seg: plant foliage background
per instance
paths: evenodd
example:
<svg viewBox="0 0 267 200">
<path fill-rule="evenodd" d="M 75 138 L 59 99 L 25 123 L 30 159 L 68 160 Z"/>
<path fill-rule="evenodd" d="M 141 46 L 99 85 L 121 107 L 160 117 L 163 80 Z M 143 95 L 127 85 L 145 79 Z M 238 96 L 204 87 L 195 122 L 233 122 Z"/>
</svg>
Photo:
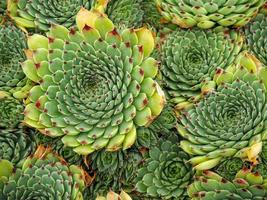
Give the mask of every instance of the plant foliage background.
<svg viewBox="0 0 267 200">
<path fill-rule="evenodd" d="M 262 0 L 60 0 L 0 0 L 0 200 L 26 200 L 30 199 L 51 200 L 61 199 L 66 200 L 188 200 L 262 200 L 267 199 L 267 38 L 267 2 Z"/>
</svg>

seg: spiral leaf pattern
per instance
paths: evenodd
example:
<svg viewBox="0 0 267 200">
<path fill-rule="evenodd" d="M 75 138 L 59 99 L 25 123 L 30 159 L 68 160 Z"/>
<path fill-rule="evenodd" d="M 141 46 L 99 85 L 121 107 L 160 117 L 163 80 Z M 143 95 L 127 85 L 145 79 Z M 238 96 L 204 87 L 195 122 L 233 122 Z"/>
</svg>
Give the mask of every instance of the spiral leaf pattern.
<svg viewBox="0 0 267 200">
<path fill-rule="evenodd" d="M 249 168 L 249 164 L 248 163 L 244 163 L 241 158 L 239 158 L 233 157 L 235 158 L 230 158 L 226 159 L 217 166 L 214 170 L 216 173 L 230 181 L 232 181 L 235 177 L 236 173 L 242 169 L 244 167 L 246 167 L 246 164 Z"/>
<path fill-rule="evenodd" d="M 144 12 L 141 5 L 142 4 L 142 0 L 119 0 L 121 1 L 115 0 L 110 0 L 107 6 L 107 8 L 106 12 L 109 17 L 113 22 L 115 25 L 121 28 L 125 27 L 129 28 L 136 27 L 134 28 L 141 27 L 143 18 Z"/>
<path fill-rule="evenodd" d="M 192 177 L 193 172 L 190 168 L 190 164 L 186 162 L 189 156 L 179 148 L 175 142 L 177 142 L 177 137 L 172 135 L 168 140 L 159 142 L 159 146 L 152 148 L 149 152 L 149 156 L 144 162 L 144 166 L 139 169 L 137 177 L 137 182 L 136 186 L 138 191 L 149 197 L 154 197 L 166 199 L 185 199 L 186 193 L 186 188 L 190 181 Z"/>
<path fill-rule="evenodd" d="M 195 101 L 199 98 L 203 85 L 213 79 L 214 74 L 218 68 L 225 69 L 230 65 L 231 65 L 242 47 L 243 41 L 242 35 L 234 31 L 216 32 L 212 30 L 206 31 L 196 29 L 190 30 L 181 30 L 177 30 L 172 32 L 165 40 L 160 50 L 160 55 L 162 63 L 162 70 L 161 68 L 163 83 L 168 94 L 171 102 L 176 104 L 188 101 Z"/>
<path fill-rule="evenodd" d="M 27 77 L 37 84 L 30 90 L 29 103 L 25 109 L 25 122 L 30 126 L 37 128 L 43 133 L 52 137 L 63 136 L 62 141 L 66 146 L 73 147 L 76 153 L 86 155 L 94 151 L 106 147 L 110 152 L 120 148 L 127 149 L 136 141 L 136 127 L 148 125 L 160 114 L 165 102 L 164 94 L 154 78 L 158 70 L 158 62 L 149 56 L 153 49 L 154 45 L 152 34 L 149 30 L 144 28 L 136 30 L 126 29 L 121 33 L 117 32 L 112 22 L 103 14 L 97 11 L 90 12 L 82 8 L 77 17 L 78 30 L 73 29 L 69 30 L 62 26 L 54 25 L 46 37 L 37 34 L 29 37 L 28 44 L 33 56 L 23 63 L 23 70 Z M 89 17 L 84 20 L 84 16 Z"/>
<path fill-rule="evenodd" d="M 215 166 L 220 162 L 222 158 L 234 156 L 242 158 L 254 162 L 261 150 L 262 146 L 262 141 L 266 140 L 266 111 L 267 107 L 266 96 L 266 69 L 256 64 L 254 57 L 245 52 L 238 57 L 236 66 L 225 71 L 221 70 L 217 71 L 213 86 L 208 89 L 205 97 L 198 102 L 191 106 L 181 112 L 179 125 L 177 127 L 180 134 L 185 140 L 181 142 L 181 147 L 187 152 L 195 157 L 190 160 L 196 169 L 202 170 L 211 168 Z"/>
</svg>

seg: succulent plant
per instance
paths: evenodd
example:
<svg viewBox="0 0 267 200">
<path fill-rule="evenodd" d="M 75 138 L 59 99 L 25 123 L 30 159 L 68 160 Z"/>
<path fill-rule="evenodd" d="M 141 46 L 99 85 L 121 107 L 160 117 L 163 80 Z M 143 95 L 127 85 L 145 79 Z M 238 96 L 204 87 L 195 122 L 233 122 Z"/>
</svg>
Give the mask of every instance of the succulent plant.
<svg viewBox="0 0 267 200">
<path fill-rule="evenodd" d="M 102 150 L 95 152 L 90 155 L 91 165 L 93 169 L 93 170 L 97 170 L 100 173 L 104 172 L 108 173 L 113 174 L 118 170 L 122 168 L 124 165 L 125 158 L 124 157 L 124 151 L 110 152 L 106 152 L 105 150 Z"/>
<path fill-rule="evenodd" d="M 20 27 L 27 28 L 36 28 L 42 31 L 48 31 L 48 30 L 52 24 L 58 24 L 69 28 L 75 25 L 75 18 L 80 9 L 83 7 L 87 9 L 90 9 L 94 7 L 101 6 L 101 4 L 97 4 L 102 0 L 66 0 L 68 1 L 51 0 L 47 1 L 39 0 L 31 1 L 33 0 L 9 0 L 8 6 L 8 10 L 12 18 Z"/>
<path fill-rule="evenodd" d="M 13 97 L 8 93 L 6 92 L 0 91 L 0 128 L 12 128 L 18 125 L 23 119 L 24 118 L 23 113 L 24 107 L 21 102 Z"/>
<path fill-rule="evenodd" d="M 205 97 L 195 104 L 187 105 L 183 108 L 179 108 L 181 111 L 179 115 L 179 123 L 177 127 L 179 133 L 185 140 L 181 141 L 180 145 L 186 152 L 194 156 L 190 160 L 197 170 L 201 170 L 210 169 L 218 164 L 223 158 L 232 157 L 239 157 L 245 160 L 255 163 L 262 146 L 262 141 L 266 140 L 266 117 L 265 113 L 267 108 L 266 95 L 266 68 L 262 67 L 255 57 L 243 51 L 236 60 L 236 64 L 226 70 L 218 69 L 213 81 L 203 86 L 205 91 Z"/>
<path fill-rule="evenodd" d="M 156 4 L 154 0 L 143 0 L 141 6 L 142 4 L 142 9 L 144 13 L 143 20 L 143 24 L 146 25 L 151 28 L 155 31 L 159 30 L 162 26 L 163 27 L 161 23 L 161 18 L 162 18 L 156 6 Z"/>
<path fill-rule="evenodd" d="M 39 146 L 35 153 L 26 160 L 23 164 L 22 168 L 13 168 L 12 173 L 9 173 L 6 177 L 6 179 L 0 178 L 0 195 L 1 199 L 10 200 L 18 199 L 22 200 L 31 199 L 51 199 L 74 200 L 83 200 L 82 193 L 85 187 L 87 175 L 86 172 L 77 166 L 73 165 L 69 166 L 63 159 L 59 157 L 50 150 L 43 147 Z M 4 166 L 1 161 L 2 166 L 0 168 Z"/>
<path fill-rule="evenodd" d="M 177 120 L 175 113 L 173 109 L 170 105 L 167 105 L 163 110 L 159 116 L 155 119 L 149 127 L 151 129 L 155 132 L 162 133 L 167 133 L 171 131 L 176 126 Z"/>
<path fill-rule="evenodd" d="M 107 6 L 106 12 L 109 17 L 117 27 L 122 28 L 126 28 L 124 27 L 131 28 L 136 28 L 141 27 L 144 13 L 141 6 L 142 0 L 119 0 L 121 1 L 115 0 L 110 0 Z"/>
<path fill-rule="evenodd" d="M 1 15 L 5 14 L 7 6 L 7 1 L 3 0 L 5 1 L 0 1 L 0 17 L 1 19 Z"/>
<path fill-rule="evenodd" d="M 0 0 L 0 200 L 156 200 L 267 200 L 267 4 L 267 0 Z"/>
<path fill-rule="evenodd" d="M 164 94 L 154 78 L 158 70 L 158 62 L 149 56 L 154 46 L 154 41 L 151 33 L 148 29 L 142 28 L 137 30 L 125 29 L 121 34 L 117 32 L 113 24 L 103 13 L 82 9 L 77 16 L 78 30 L 73 29 L 69 30 L 59 25 L 53 25 L 47 37 L 36 34 L 28 38 L 29 51 L 33 52 L 33 56 L 28 58 L 22 65 L 23 70 L 28 78 L 36 83 L 30 92 L 25 110 L 25 123 L 40 130 L 44 134 L 53 137 L 63 136 L 62 140 L 65 145 L 72 148 L 79 154 L 86 155 L 104 147 L 109 151 L 114 151 L 122 148 L 127 149 L 136 141 L 136 127 L 148 125 L 159 115 L 165 104 Z"/>
<path fill-rule="evenodd" d="M 260 163 L 255 166 L 253 166 L 252 171 L 254 173 L 258 173 L 265 179 L 267 179 L 267 167 L 266 163 Z"/>
<path fill-rule="evenodd" d="M 99 196 L 94 200 L 132 200 L 132 199 L 125 191 L 121 190 L 120 194 L 118 194 L 112 191 L 109 191 L 106 196 Z"/>
<path fill-rule="evenodd" d="M 243 169 L 238 172 L 237 173 L 235 178 L 232 182 L 226 179 L 211 171 L 206 171 L 200 172 L 200 174 L 196 176 L 195 180 L 188 188 L 188 194 L 191 198 L 191 200 L 222 200 L 220 199 L 229 200 L 252 200 L 257 199 L 262 200 L 266 199 L 267 193 L 267 180 L 262 177 L 259 173 L 254 173 L 249 169 Z"/>
<path fill-rule="evenodd" d="M 73 148 L 67 147 L 62 143 L 61 138 L 52 138 L 43 134 L 39 132 L 35 135 L 35 139 L 38 145 L 41 145 L 47 148 L 50 148 L 67 162 L 70 164 L 72 164 L 79 165 L 83 163 L 83 159 L 80 155 L 73 151 Z"/>
<path fill-rule="evenodd" d="M 194 101 L 198 100 L 200 95 L 203 84 L 213 79 L 217 68 L 225 69 L 230 65 L 231 65 L 242 47 L 243 39 L 239 33 L 234 31 L 227 31 L 201 30 L 197 29 L 187 30 L 178 29 L 167 36 L 163 44 L 160 49 L 161 61 L 162 65 L 161 68 L 163 83 L 169 96 L 169 102 L 177 104 L 186 102 L 187 101 Z"/>
<path fill-rule="evenodd" d="M 264 64 L 267 66 L 267 47 L 266 49 L 267 43 L 267 11 L 266 13 L 262 13 L 258 14 L 256 18 L 249 23 L 244 29 L 245 30 L 246 42 L 249 50 L 251 50 L 256 57 Z"/>
<path fill-rule="evenodd" d="M 198 26 L 199 28 L 206 29 L 211 28 L 217 26 L 229 27 L 230 26 L 236 28 L 243 26 L 247 23 L 256 15 L 263 4 L 264 4 L 265 0 L 240 0 L 230 1 L 222 0 L 224 1 L 202 0 L 195 1 L 187 0 L 155 0 L 160 11 L 162 15 L 166 20 L 178 25 L 183 28 L 189 28 L 194 26 Z"/>
<path fill-rule="evenodd" d="M 249 168 L 249 164 L 245 162 L 243 162 L 241 158 L 233 157 L 235 158 L 228 158 L 221 162 L 214 170 L 214 172 L 215 172 L 219 175 L 230 181 L 232 181 L 235 177 L 236 173 L 245 167 Z"/>
<path fill-rule="evenodd" d="M 136 149 L 133 148 L 128 150 L 123 150 L 115 152 L 105 152 L 104 150 L 97 152 L 92 153 L 94 154 L 89 155 L 89 164 L 95 172 L 96 174 L 95 180 L 89 188 L 86 195 L 87 195 L 85 199 L 94 199 L 98 193 L 98 195 L 104 195 L 111 189 L 115 191 L 120 190 L 118 189 L 123 188 L 130 191 L 133 190 L 135 182 L 134 181 L 138 168 L 142 162 L 142 156 L 140 152 Z"/>
<path fill-rule="evenodd" d="M 146 147 L 144 148 L 149 148 L 155 146 L 157 144 L 159 137 L 159 133 L 156 132 L 149 128 L 141 127 L 140 126 L 137 130 L 137 137 L 136 144 L 135 142 L 136 147 L 141 148 Z"/>
<path fill-rule="evenodd" d="M 33 130 L 26 127 L 21 126 L 23 125 L 18 125 L 17 127 L 11 128 L 3 128 L 5 129 L 0 128 L 0 160 L 3 159 L 10 161 L 13 165 L 17 167 L 21 167 L 26 158 L 35 151 L 36 148 L 35 137 L 36 132 Z"/>
<path fill-rule="evenodd" d="M 260 154 L 260 159 L 262 163 L 267 163 L 267 142 L 265 142 L 267 141 L 263 142 L 262 150 Z"/>
<path fill-rule="evenodd" d="M 159 143 L 159 145 L 149 150 L 149 157 L 144 160 L 144 166 L 139 169 L 136 180 L 137 183 L 136 186 L 138 192 L 142 193 L 143 196 L 154 197 L 165 199 L 181 199 L 181 200 L 186 198 L 186 189 L 193 175 L 193 172 L 189 163 L 188 162 L 189 156 L 183 151 L 178 147 L 178 137 L 171 136 L 168 140 L 162 139 Z"/>
<path fill-rule="evenodd" d="M 90 186 L 91 187 L 87 187 L 83 194 L 83 198 L 86 200 L 89 199 L 93 199 L 97 198 L 98 195 L 102 195 L 100 196 L 106 195 L 106 193 L 112 189 L 113 190 L 119 190 L 121 187 L 122 186 L 119 180 L 120 179 L 116 177 L 118 176 L 113 176 L 113 178 L 110 174 L 106 173 L 102 173 L 100 174 L 96 174 L 95 178 Z M 106 181 L 103 181 L 104 180 Z"/>
<path fill-rule="evenodd" d="M 0 91 L 4 91 L 14 93 L 14 96 L 18 98 L 24 98 L 27 93 L 26 79 L 22 69 L 21 68 L 20 62 L 25 61 L 26 57 L 24 50 L 27 47 L 26 42 L 26 36 L 23 31 L 18 28 L 11 23 L 7 21 L 0 25 L 0 83 Z"/>
</svg>

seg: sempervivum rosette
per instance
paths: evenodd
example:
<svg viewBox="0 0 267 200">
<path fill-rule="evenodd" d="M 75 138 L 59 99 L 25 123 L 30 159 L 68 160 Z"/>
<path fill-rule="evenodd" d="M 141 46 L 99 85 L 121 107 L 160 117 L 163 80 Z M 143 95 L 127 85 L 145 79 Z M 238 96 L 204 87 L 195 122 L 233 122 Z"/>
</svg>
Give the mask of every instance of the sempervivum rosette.
<svg viewBox="0 0 267 200">
<path fill-rule="evenodd" d="M 159 9 L 161 13 L 165 19 L 184 28 L 188 28 L 190 27 L 197 26 L 204 29 L 211 28 L 215 26 L 227 26 L 240 27 L 244 25 L 250 21 L 257 13 L 262 5 L 264 4 L 265 0 L 240 0 L 230 1 L 222 0 L 224 1 L 204 0 L 177 0 L 155 0 Z"/>
<path fill-rule="evenodd" d="M 137 181 L 136 187 L 138 192 L 142 193 L 142 196 L 155 197 L 163 199 L 181 199 L 181 200 L 186 198 L 186 189 L 193 175 L 192 168 L 188 162 L 189 156 L 177 146 L 178 140 L 177 135 L 173 135 L 166 140 L 160 140 L 159 145 L 149 150 L 149 156 L 144 161 L 144 166 L 139 169 L 136 181 Z"/>
<path fill-rule="evenodd" d="M 101 150 L 93 153 L 90 155 L 91 165 L 93 170 L 96 170 L 100 173 L 104 172 L 112 174 L 123 167 L 124 166 L 124 162 L 126 157 L 124 157 L 125 155 L 124 151 L 110 152 L 106 152 L 105 150 Z"/>
<path fill-rule="evenodd" d="M 255 19 L 245 27 L 245 34 L 248 47 L 248 49 L 252 51 L 257 58 L 264 64 L 267 65 L 267 11 L 266 13 L 259 13 Z M 267 4 L 266 3 L 266 8 L 265 9 L 267 8 Z"/>
<path fill-rule="evenodd" d="M 149 127 L 151 129 L 155 132 L 162 133 L 166 133 L 170 132 L 173 128 L 175 128 L 177 121 L 176 115 L 174 110 L 173 109 L 170 105 L 166 105 L 161 113 L 153 122 Z"/>
<path fill-rule="evenodd" d="M 234 179 L 237 172 L 241 170 L 242 168 L 248 166 L 249 168 L 249 163 L 247 162 L 243 162 L 241 158 L 233 157 L 234 158 L 230 158 L 226 159 L 219 164 L 214 170 L 216 173 L 230 181 Z"/>
<path fill-rule="evenodd" d="M 26 56 L 24 50 L 27 47 L 26 42 L 26 37 L 22 30 L 16 27 L 10 22 L 5 22 L 0 25 L 0 91 L 8 91 L 14 93 L 14 96 L 21 98 L 25 96 L 27 87 L 26 84 L 26 79 L 20 64 L 22 62 L 26 59 Z"/>
<path fill-rule="evenodd" d="M 161 23 L 161 18 L 162 18 L 156 6 L 156 4 L 154 0 L 143 0 L 142 3 L 142 9 L 144 13 L 143 20 L 143 24 L 155 29 L 160 29 L 161 26 L 162 28 L 160 21 Z"/>
<path fill-rule="evenodd" d="M 60 157 L 59 157 L 48 149 L 41 146 L 39 146 L 35 154 L 27 158 L 23 165 L 21 169 L 19 168 L 13 168 L 12 173 L 7 174 L 4 178 L 0 178 L 0 195 L 1 199 L 10 200 L 21 199 L 19 200 L 38 199 L 44 199 L 48 200 L 52 199 L 73 200 L 83 200 L 82 193 L 85 187 L 86 183 L 86 179 L 88 175 L 79 167 L 75 165 L 69 165 Z M 0 164 L 0 168 L 8 164 L 1 162 Z"/>
<path fill-rule="evenodd" d="M 127 29 L 118 34 L 113 24 L 105 15 L 95 10 L 90 12 L 82 8 L 77 17 L 77 25 L 79 30 L 69 29 L 59 25 L 52 26 L 47 36 L 35 35 L 29 37 L 28 42 L 29 48 L 32 53 L 23 64 L 23 69 L 27 77 L 37 84 L 31 90 L 25 110 L 25 123 L 38 129 L 43 133 L 52 137 L 63 136 L 62 140 L 65 145 L 73 148 L 77 153 L 85 155 L 105 147 L 111 152 L 122 147 L 125 149 L 130 147 L 135 142 L 136 136 L 136 127 L 149 125 L 163 108 L 165 101 L 163 92 L 154 80 L 158 70 L 158 62 L 149 56 L 155 46 L 151 31 L 143 28 L 137 30 Z"/>
<path fill-rule="evenodd" d="M 127 28 L 136 27 L 134 28 L 141 27 L 144 13 L 141 6 L 142 0 L 110 0 L 107 6 L 106 12 L 109 17 L 113 22 L 115 25 L 121 28 L 124 27 L 129 27 Z"/>
<path fill-rule="evenodd" d="M 6 159 L 13 163 L 14 165 L 19 166 L 23 161 L 35 148 L 34 131 L 27 128 L 23 128 L 20 122 L 24 119 L 23 113 L 24 107 L 21 102 L 16 99 L 6 92 L 0 91 L 0 159 Z"/>
<path fill-rule="evenodd" d="M 64 1 L 58 0 L 49 0 L 45 1 L 41 0 L 8 0 L 8 10 L 13 20 L 20 26 L 26 28 L 36 28 L 43 31 L 47 31 L 50 28 L 51 24 L 59 24 L 69 28 L 75 25 L 75 18 L 81 7 L 88 9 L 95 7 L 99 7 L 103 6 L 99 3 L 103 0 L 68 0 Z"/>
<path fill-rule="evenodd" d="M 36 145 L 35 141 L 35 137 L 34 137 L 36 133 L 35 131 L 26 127 L 19 125 L 19 126 L 12 128 L 7 128 L 1 129 L 0 127 L 0 159 L 5 159 L 11 162 L 15 167 L 21 166 L 26 158 L 35 151 Z"/>
<path fill-rule="evenodd" d="M 88 189 L 86 193 L 86 199 L 92 199 L 96 197 L 96 195 L 103 195 L 107 193 L 110 189 L 118 191 L 121 188 L 127 189 L 127 191 L 133 190 L 135 184 L 134 180 L 136 176 L 137 170 L 142 161 L 142 157 L 140 152 L 136 149 L 132 149 L 127 150 L 114 152 L 105 152 L 104 150 L 97 152 L 92 153 L 94 154 L 89 155 L 89 160 L 90 160 L 89 164 L 92 168 L 96 175 L 95 179 L 92 184 Z"/>
<path fill-rule="evenodd" d="M 146 147 L 144 148 L 149 148 L 155 146 L 157 144 L 160 134 L 156 132 L 149 128 L 145 127 L 139 127 L 137 130 L 137 139 L 135 145 L 136 147 L 141 148 Z"/>
<path fill-rule="evenodd" d="M 24 118 L 23 113 L 24 107 L 21 102 L 13 97 L 8 93 L 6 92 L 0 91 L 0 128 L 12 128 L 18 125 L 23 119 Z"/>
<path fill-rule="evenodd" d="M 178 103 L 183 103 L 188 100 L 191 101 L 199 98 L 203 84 L 212 80 L 217 68 L 225 69 L 232 64 L 238 53 L 239 53 L 243 43 L 243 40 L 240 33 L 234 31 L 216 32 L 212 30 L 205 31 L 197 29 L 187 30 L 178 29 L 167 36 L 160 50 L 160 53 L 162 65 L 162 77 L 165 88 L 170 97 L 170 102 L 177 104 Z"/>
<path fill-rule="evenodd" d="M 250 161 L 256 164 L 256 159 L 262 148 L 262 141 L 266 140 L 266 126 L 267 118 L 266 113 L 267 109 L 266 94 L 267 96 L 266 85 L 266 77 L 267 71 L 254 57 L 246 52 L 244 52 L 237 58 L 236 65 L 225 70 L 218 69 L 214 78 L 213 84 L 204 85 L 206 93 L 205 97 L 198 102 L 191 106 L 187 106 L 180 112 L 178 130 L 180 134 L 185 140 L 181 141 L 181 146 L 185 151 L 194 156 L 190 161 L 198 170 L 209 169 L 217 165 L 223 158 L 230 157 L 239 157 Z"/>
<path fill-rule="evenodd" d="M 188 193 L 191 199 L 192 200 L 258 200 L 265 200 L 267 195 L 267 180 L 262 177 L 258 172 L 254 173 L 249 169 L 245 168 L 239 171 L 238 171 L 233 181 L 230 181 L 219 175 L 215 173 L 210 171 L 206 171 L 200 172 L 200 174 L 195 177 L 195 181 L 188 187 Z"/>
</svg>

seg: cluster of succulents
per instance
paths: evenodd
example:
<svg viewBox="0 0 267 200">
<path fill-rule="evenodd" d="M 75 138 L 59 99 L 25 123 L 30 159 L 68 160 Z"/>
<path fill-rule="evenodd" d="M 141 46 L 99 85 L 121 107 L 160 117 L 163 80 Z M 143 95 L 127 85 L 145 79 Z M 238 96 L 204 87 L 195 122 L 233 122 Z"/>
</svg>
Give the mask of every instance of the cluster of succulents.
<svg viewBox="0 0 267 200">
<path fill-rule="evenodd" d="M 59 0 L 0 0 L 0 200 L 56 199 L 69 200 L 249 200 L 263 200 L 267 198 L 267 0 Z"/>
</svg>

